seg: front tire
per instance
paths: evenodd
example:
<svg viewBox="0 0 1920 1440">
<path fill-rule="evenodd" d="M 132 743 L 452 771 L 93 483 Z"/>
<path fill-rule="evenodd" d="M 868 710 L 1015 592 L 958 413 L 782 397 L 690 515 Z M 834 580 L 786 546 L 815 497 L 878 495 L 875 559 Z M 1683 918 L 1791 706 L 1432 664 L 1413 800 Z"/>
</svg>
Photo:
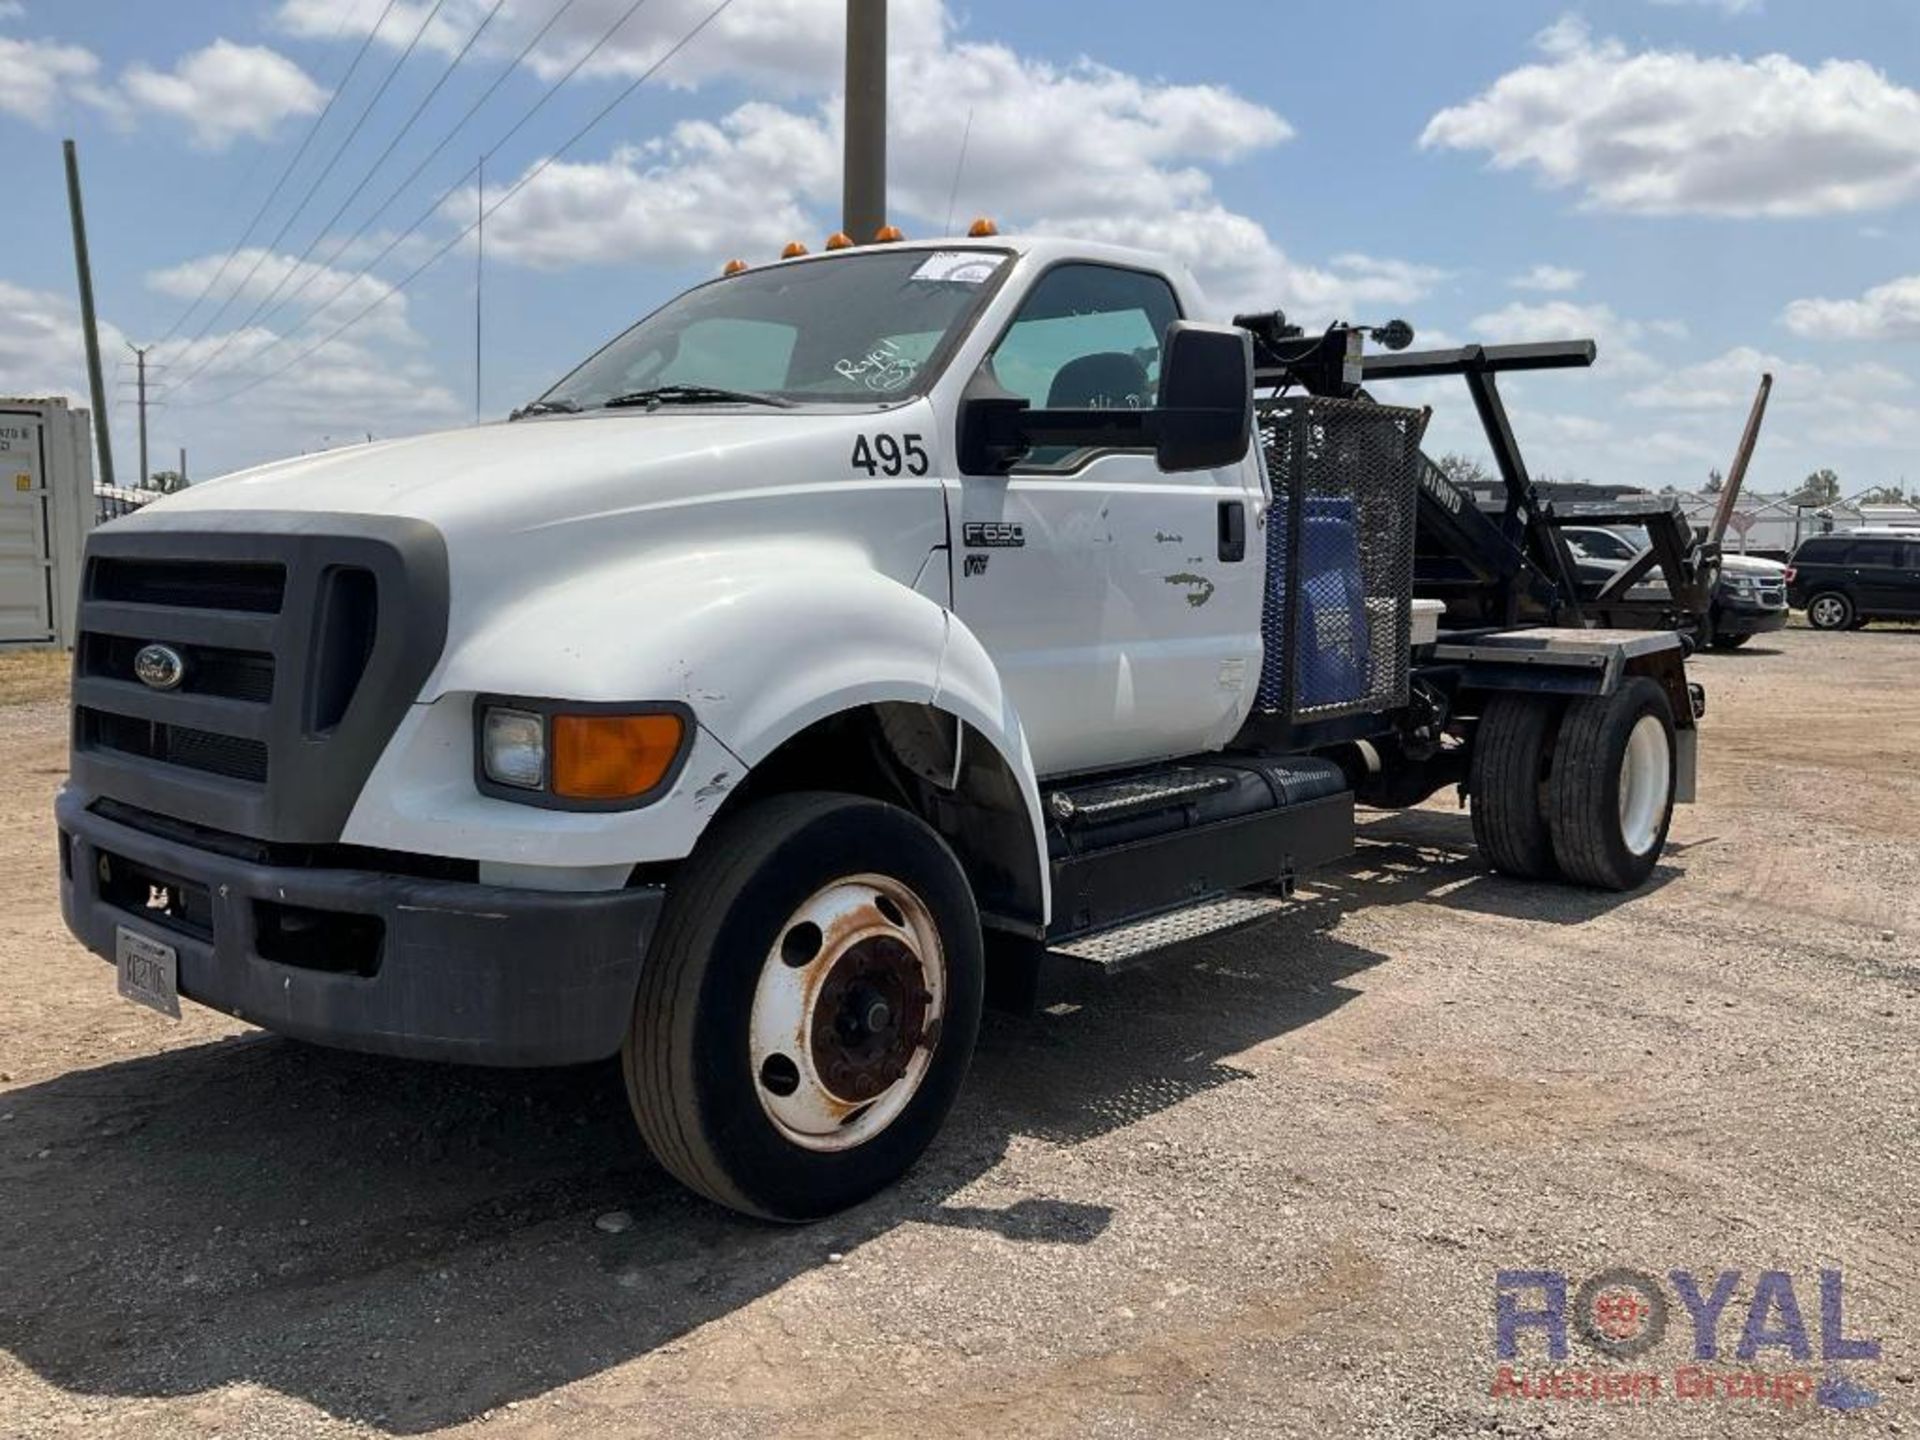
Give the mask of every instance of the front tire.
<svg viewBox="0 0 1920 1440">
<path fill-rule="evenodd" d="M 923 821 L 898 807 L 841 794 L 773 796 L 716 825 L 678 875 L 646 961 L 622 1062 L 640 1133 L 660 1163 L 690 1188 L 743 1213 L 793 1223 L 820 1218 L 866 1198 L 894 1181 L 917 1160 L 945 1119 L 968 1067 L 980 1019 L 984 970 L 979 917 L 965 874 L 949 847 Z"/>
<path fill-rule="evenodd" d="M 1671 707 L 1663 687 L 1641 675 L 1627 680 L 1611 695 L 1582 698 L 1569 704 L 1558 734 L 1549 778 L 1547 812 L 1556 860 L 1567 879 L 1600 889 L 1624 891 L 1642 884 L 1656 864 L 1671 823 L 1678 769 Z"/>
<path fill-rule="evenodd" d="M 1818 593 L 1809 599 L 1806 611 L 1809 623 L 1813 628 L 1828 631 L 1838 631 L 1852 628 L 1855 618 L 1855 608 L 1849 597 L 1838 590 Z"/>
</svg>

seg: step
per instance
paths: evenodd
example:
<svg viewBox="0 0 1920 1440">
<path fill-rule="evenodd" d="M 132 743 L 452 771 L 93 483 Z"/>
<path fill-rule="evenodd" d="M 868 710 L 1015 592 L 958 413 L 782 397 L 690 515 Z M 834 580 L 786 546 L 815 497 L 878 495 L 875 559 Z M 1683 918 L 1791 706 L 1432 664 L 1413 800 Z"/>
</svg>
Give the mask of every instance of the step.
<svg viewBox="0 0 1920 1440">
<path fill-rule="evenodd" d="M 1289 907 L 1291 884 L 1271 891 L 1241 891 L 1212 896 L 1184 907 L 1049 945 L 1050 952 L 1113 973 L 1174 945 L 1235 929 Z"/>
<path fill-rule="evenodd" d="M 1100 782 L 1076 788 L 1055 790 L 1048 795 L 1049 813 L 1062 824 L 1072 825 L 1111 820 L 1125 815 L 1164 808 L 1231 788 L 1234 777 L 1214 771 L 1185 768 L 1175 768 L 1151 774 Z"/>
</svg>

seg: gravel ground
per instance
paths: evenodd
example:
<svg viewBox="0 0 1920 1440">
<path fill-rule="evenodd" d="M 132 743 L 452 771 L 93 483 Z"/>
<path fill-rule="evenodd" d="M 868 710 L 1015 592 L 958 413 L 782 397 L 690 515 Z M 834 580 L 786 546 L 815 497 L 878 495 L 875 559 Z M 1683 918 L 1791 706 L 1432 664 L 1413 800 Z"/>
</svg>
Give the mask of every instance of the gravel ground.
<svg viewBox="0 0 1920 1440">
<path fill-rule="evenodd" d="M 0 960 L 0 1435 L 111 1437 L 404 1435 L 558 1436 L 1301 1436 L 1914 1434 L 1920 1426 L 1920 1084 L 1920 741 L 1920 632 L 1791 632 L 1694 665 L 1711 692 L 1699 805 L 1683 812 L 1654 881 L 1629 898 L 1515 883 L 1488 874 L 1450 804 L 1369 819 L 1354 859 L 1323 874 L 1291 911 L 1097 984 L 1033 1019 L 991 1017 L 959 1112 L 908 1181 L 853 1213 L 807 1230 L 752 1225 L 680 1193 L 638 1150 L 612 1069 L 495 1074 L 370 1059 L 293 1045 L 192 1007 L 177 1025 L 118 1000 L 109 969 L 67 939 L 58 916 L 48 808 L 64 767 L 62 709 L 29 687 L 0 709 L 0 891 L 10 916 Z M 1819 1373 L 1819 1270 L 1844 1270 L 1846 1332 L 1882 1341 L 1880 1360 L 1832 1366 L 1880 1397 L 1869 1410 L 1671 1394 L 1692 1333 L 1678 1304 L 1664 1342 L 1636 1362 L 1602 1362 L 1578 1343 L 1566 1368 L 1660 1373 L 1662 1395 L 1640 1401 L 1495 1399 L 1495 1272 L 1553 1268 L 1578 1280 L 1610 1266 L 1742 1274 L 1720 1329 L 1721 1370 Z M 1804 1365 L 1776 1345 L 1745 1366 L 1732 1357 L 1758 1271 L 1790 1272 L 1815 1352 Z M 1530 1334 L 1520 1368 L 1549 1370 Z"/>
</svg>

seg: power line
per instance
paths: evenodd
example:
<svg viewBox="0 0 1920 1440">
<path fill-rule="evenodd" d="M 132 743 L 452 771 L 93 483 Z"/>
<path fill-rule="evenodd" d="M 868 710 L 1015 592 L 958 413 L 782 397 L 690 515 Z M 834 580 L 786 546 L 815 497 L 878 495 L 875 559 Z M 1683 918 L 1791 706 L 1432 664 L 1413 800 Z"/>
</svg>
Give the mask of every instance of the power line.
<svg viewBox="0 0 1920 1440">
<path fill-rule="evenodd" d="M 295 367 L 324 348 L 388 300 L 405 290 L 411 283 L 465 239 L 603 121 L 732 5 L 735 0 L 720 0 L 692 29 L 656 60 L 586 123 L 482 212 L 476 221 L 459 231 L 399 282 L 321 339 L 283 364 L 210 401 L 186 402 L 193 405 L 224 404 Z"/>
<path fill-rule="evenodd" d="M 273 309 L 281 309 L 296 299 L 376 222 L 437 157 L 518 68 L 564 14 L 575 4 L 577 0 L 563 0 L 552 15 L 453 126 L 415 167 L 329 256 L 307 274 Z M 394 248 L 390 246 L 367 267 L 377 263 Z M 345 291 L 343 286 L 327 303 Z"/>
<path fill-rule="evenodd" d="M 253 312 L 238 328 L 243 329 L 257 318 L 263 321 L 287 302 L 282 301 L 269 305 L 285 284 L 307 260 L 323 238 L 327 236 L 408 133 L 440 90 L 453 75 L 505 5 L 506 0 L 494 0 L 492 7 L 359 181 L 327 220 L 317 231 L 295 262 Z"/>
<path fill-rule="evenodd" d="M 271 241 L 259 252 L 247 273 L 228 294 L 192 344 L 204 337 L 233 301 L 253 279 L 269 255 L 277 254 L 280 243 L 325 182 L 393 81 L 446 1 L 435 0 L 417 31 L 382 80 L 347 133 L 309 187 L 306 194 L 287 217 Z M 194 373 L 203 370 L 228 348 L 245 327 L 244 322 L 228 333 Z"/>
<path fill-rule="evenodd" d="M 446 202 L 474 172 L 470 168 L 439 194 L 413 223 L 393 237 L 372 260 L 338 286 L 304 318 L 246 359 L 257 361 L 313 323 L 354 285 L 369 276 L 398 246 L 437 216 Z M 603 33 L 535 102 L 520 118 L 483 153 L 487 156 L 495 154 L 535 116 L 631 19 L 648 0 L 635 0 Z M 206 368 L 205 364 L 178 384 L 185 385 Z M 650 76 L 658 66 L 658 62 L 645 73 Z M 709 23 L 704 21 L 690 36 Z M 427 263 L 440 257 L 437 251 Z M 549 156 L 542 169 L 555 157 Z M 383 294 L 375 303 L 388 297 Z M 632 93 L 632 87 L 621 96 Z"/>
<path fill-rule="evenodd" d="M 397 0 L 389 0 L 380 17 L 364 39 L 318 116 L 303 138 L 297 150 L 213 276 L 199 294 L 176 319 L 156 345 L 164 344 L 177 333 L 186 320 L 214 289 L 283 188 L 348 85 Z M 344 31 L 353 11 L 349 10 L 334 38 Z"/>
</svg>

